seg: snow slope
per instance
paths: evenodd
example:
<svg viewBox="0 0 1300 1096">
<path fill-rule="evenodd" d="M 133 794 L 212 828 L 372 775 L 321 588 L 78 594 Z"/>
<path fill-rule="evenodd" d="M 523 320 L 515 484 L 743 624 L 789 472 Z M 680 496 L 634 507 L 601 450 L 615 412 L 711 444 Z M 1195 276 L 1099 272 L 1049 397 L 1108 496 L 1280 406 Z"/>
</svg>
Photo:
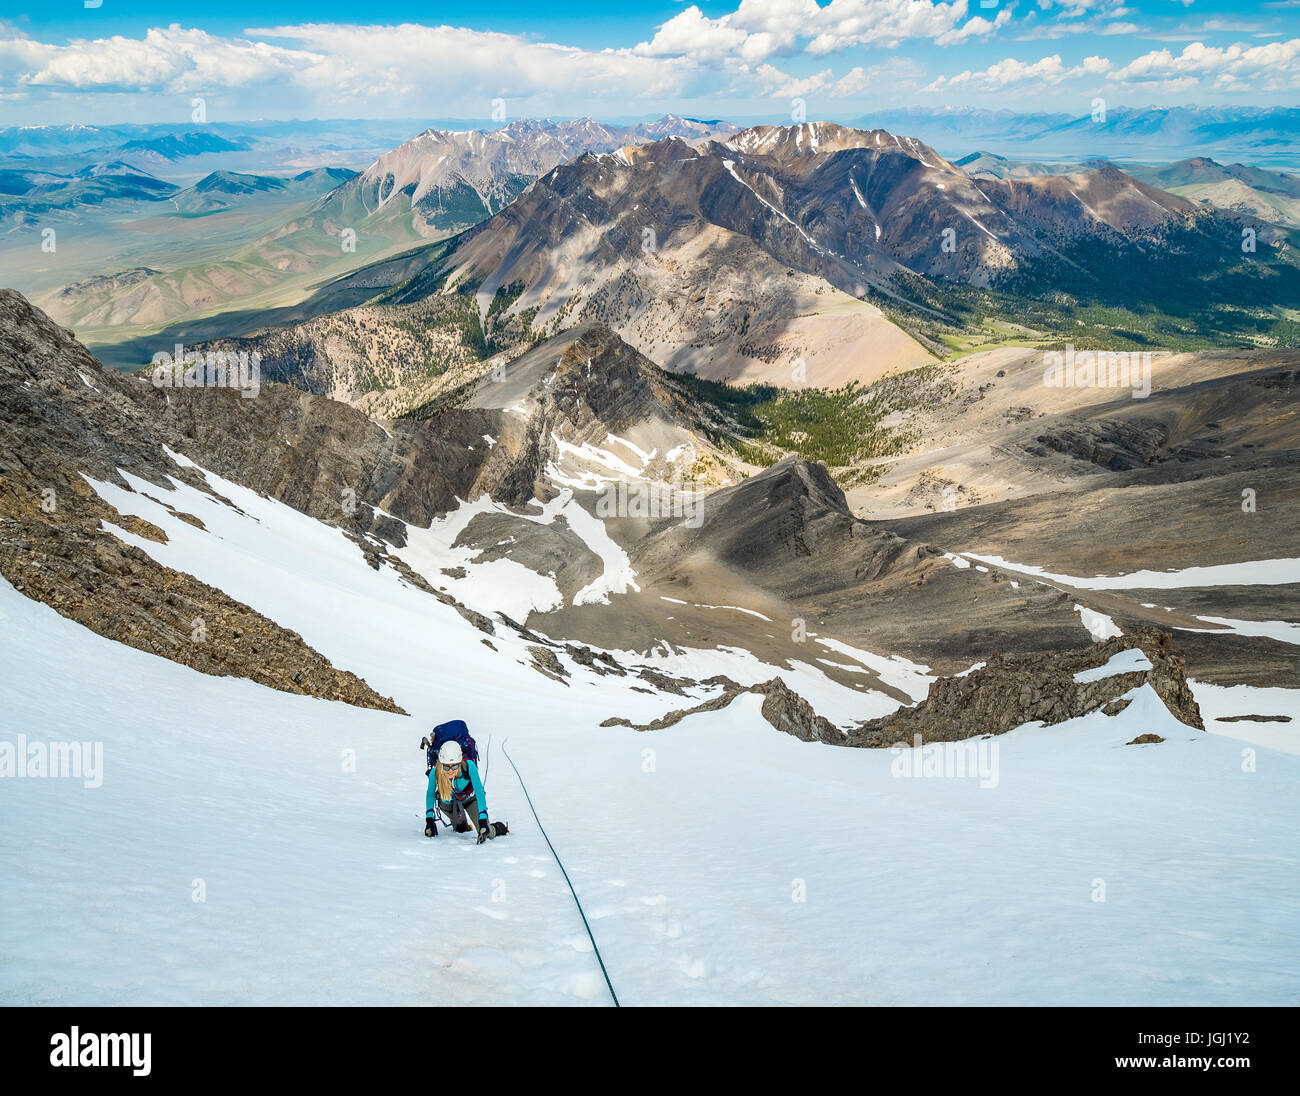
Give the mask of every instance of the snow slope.
<svg viewBox="0 0 1300 1096">
<path fill-rule="evenodd" d="M 609 1003 L 578 914 L 501 750 L 505 740 L 577 889 L 624 1004 L 819 1003 L 1295 1003 L 1300 1000 L 1299 757 L 1257 747 L 1254 771 L 1243 771 L 1243 743 L 1180 726 L 1146 688 L 1119 717 L 1089 716 L 1051 728 L 1023 727 L 989 743 L 997 780 L 900 776 L 893 753 L 799 743 L 762 720 L 756 695 L 651 734 L 598 726 L 611 713 L 642 721 L 694 700 L 635 692 L 625 678 L 597 677 L 561 656 L 574 677 L 564 686 L 527 667 L 524 641 L 499 633 L 494 652 L 462 617 L 385 569 L 373 572 L 340 532 L 212 476 L 243 515 L 184 486 L 166 501 L 206 523 L 198 530 L 147 497 L 96 484 L 112 503 L 165 529 L 168 545 L 117 535 L 264 612 L 413 713 L 411 718 L 276 692 L 241 679 L 211 677 L 103 639 L 0 583 L 1 743 L 27 737 L 104 743 L 103 786 L 68 779 L 0 778 L 0 1003 L 269 1003 Z M 481 848 L 458 836 L 422 837 L 424 774 L 418 739 L 435 720 L 464 717 L 487 753 L 488 804 L 513 833 Z M 798 682 L 816 707 L 823 698 L 816 673 L 801 669 Z M 1158 746 L 1123 745 L 1146 730 L 1167 738 Z"/>
</svg>

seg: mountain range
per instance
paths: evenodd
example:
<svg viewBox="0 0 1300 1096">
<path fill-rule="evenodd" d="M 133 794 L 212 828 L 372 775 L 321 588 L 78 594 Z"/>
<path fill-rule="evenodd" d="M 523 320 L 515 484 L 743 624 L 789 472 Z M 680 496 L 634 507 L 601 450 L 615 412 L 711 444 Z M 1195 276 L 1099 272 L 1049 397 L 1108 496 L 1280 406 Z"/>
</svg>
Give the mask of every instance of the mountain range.
<svg viewBox="0 0 1300 1096">
<path fill-rule="evenodd" d="M 978 308 L 1022 311 L 1033 319 L 1018 334 L 1048 342 L 1062 329 L 1084 338 L 1070 312 L 1090 298 L 1113 308 L 1140 291 L 1170 311 L 1223 308 L 1228 318 L 1237 281 L 1254 279 L 1252 261 L 1224 241 L 1240 237 L 1240 225 L 1107 165 L 1063 174 L 1022 178 L 975 178 L 914 138 L 812 122 L 801 126 L 751 128 L 721 140 L 672 138 L 574 158 L 547 171 L 506 207 L 464 233 L 345 274 L 294 308 L 255 317 L 227 316 L 172 332 L 196 341 L 237 335 L 259 352 L 273 375 L 346 400 L 426 382 L 445 368 L 511 350 L 577 322 L 601 321 L 658 364 L 707 379 L 831 388 L 917 367 L 952 352 L 954 336 L 971 329 L 971 291 Z M 1262 257 L 1278 272 L 1257 303 L 1283 302 L 1297 290 L 1297 270 L 1266 234 Z M 1186 255 L 1171 274 L 1163 257 Z"/>
<path fill-rule="evenodd" d="M 1057 160 L 1117 159 L 1170 160 L 1195 155 L 1246 158 L 1263 165 L 1295 170 L 1300 167 L 1294 147 L 1300 130 L 1300 109 L 1283 107 L 1161 107 L 1157 106 L 1129 107 L 1101 102 L 1097 111 L 1080 116 L 1057 113 L 996 111 L 973 108 L 911 108 L 873 112 L 854 121 L 861 128 L 882 128 L 913 134 L 955 157 L 985 147 L 1003 155 L 1045 157 Z"/>
<path fill-rule="evenodd" d="M 148 228 L 133 241 L 135 264 L 114 269 L 101 264 L 64 279 L 52 293 L 42 280 L 35 283 L 35 295 L 63 321 L 125 337 L 132 327 L 148 329 L 183 315 L 201 314 L 219 304 L 267 308 L 306 293 L 308 284 L 419 242 L 464 229 L 497 211 L 541 172 L 588 147 L 607 149 L 673 132 L 697 136 L 732 129 L 724 123 L 706 124 L 667 115 L 654 122 L 612 128 L 587 119 L 569 122 L 518 121 L 493 132 L 430 130 L 384 154 L 358 175 L 337 167 L 314 168 L 285 177 L 217 169 L 183 189 L 119 160 L 121 171 L 93 187 L 70 188 L 50 173 L 7 172 L 12 197 L 0 204 L 15 238 L 30 230 L 40 216 L 76 221 L 84 255 L 87 238 L 116 234 L 115 223 L 132 217 Z M 196 147 L 179 133 L 156 138 L 180 149 Z M 196 226 L 191 219 L 228 212 L 231 217 Z M 110 205 L 89 217 L 86 202 L 92 198 Z M 188 252 L 179 269 L 168 253 Z M 156 249 L 139 236 L 163 236 Z M 151 181 L 143 186 L 130 180 L 138 175 Z M 191 245 L 194 235 L 204 240 L 199 249 Z M 207 243 L 225 239 L 224 249 Z"/>
</svg>

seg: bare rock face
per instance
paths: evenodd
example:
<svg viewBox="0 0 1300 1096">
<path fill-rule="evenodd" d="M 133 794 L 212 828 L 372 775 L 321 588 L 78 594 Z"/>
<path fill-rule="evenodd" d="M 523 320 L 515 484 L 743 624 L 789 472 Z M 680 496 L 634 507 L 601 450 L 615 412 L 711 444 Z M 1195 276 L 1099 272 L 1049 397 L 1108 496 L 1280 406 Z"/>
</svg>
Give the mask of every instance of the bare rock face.
<svg viewBox="0 0 1300 1096">
<path fill-rule="evenodd" d="M 776 729 L 804 741 L 814 741 L 837 745 L 845 745 L 845 736 L 833 723 L 817 714 L 809 703 L 792 690 L 779 677 L 746 688 L 729 678 L 719 675 L 703 683 L 720 686 L 723 691 L 717 696 L 689 708 L 674 710 L 647 724 L 636 724 L 622 717 L 612 717 L 602 722 L 601 726 L 626 726 L 639 731 L 660 730 L 676 724 L 689 715 L 726 708 L 737 697 L 745 693 L 754 693 L 764 697 L 760 713 Z M 680 684 L 695 684 L 685 680 L 676 682 L 657 675 L 656 686 L 667 691 L 681 692 Z M 641 676 L 645 679 L 650 671 L 643 670 Z"/>
<path fill-rule="evenodd" d="M 1027 447 L 1034 455 L 1042 455 L 1049 449 L 1112 471 L 1122 471 L 1146 466 L 1160 459 L 1169 437 L 1169 430 L 1159 420 L 1135 419 L 1100 419 L 1078 423 L 1058 423 L 1035 439 L 1038 444 Z"/>
<path fill-rule="evenodd" d="M 1095 711 L 1117 712 L 1127 705 L 1114 702 L 1128 691 L 1148 683 L 1178 720 L 1193 728 L 1205 730 L 1199 709 L 1185 679 L 1183 658 L 1171 652 L 1171 634 L 1150 627 L 1132 635 L 1114 637 L 1081 650 L 1029 656 L 993 656 L 984 667 L 961 677 L 936 679 L 927 698 L 920 704 L 865 723 L 849 733 L 848 745 L 880 747 L 902 743 L 952 741 L 989 734 L 999 735 L 1030 721 L 1054 724 Z M 1128 670 L 1076 683 L 1075 674 L 1105 666 L 1114 655 L 1127 650 L 1140 650 L 1151 664 L 1150 669 Z"/>
<path fill-rule="evenodd" d="M 666 374 L 602 323 L 586 322 L 540 342 L 489 372 L 484 372 L 440 393 L 429 405 L 413 410 L 407 418 L 429 422 L 444 430 L 449 406 L 461 415 L 496 415 L 499 421 L 488 431 L 496 440 L 477 477 L 475 488 L 510 506 L 521 507 L 555 498 L 554 469 L 567 466 L 561 445 L 606 447 L 610 436 L 640 435 L 648 453 L 642 471 L 647 479 L 671 479 L 686 470 L 666 455 L 687 447 L 695 456 L 725 467 L 727 462 L 698 429 L 700 412 L 694 401 L 668 382 Z"/>
<path fill-rule="evenodd" d="M 751 690 L 764 696 L 761 712 L 765 719 L 777 729 L 804 741 L 816 741 L 833 745 L 843 745 L 846 737 L 833 723 L 816 713 L 808 702 L 792 690 L 778 677 L 755 686 Z"/>
<path fill-rule="evenodd" d="M 894 568 L 914 545 L 852 517 L 842 492 L 824 465 L 790 456 L 736 485 L 712 493 L 702 505 L 702 520 L 695 529 L 683 522 L 670 525 L 634 546 L 632 559 L 640 572 L 652 573 L 677 567 L 694 555 L 715 560 L 741 574 L 754 577 L 762 587 L 784 597 L 810 597 L 873 580 Z"/>
<path fill-rule="evenodd" d="M 570 676 L 556 654 L 549 647 L 533 646 L 528 648 L 533 668 L 553 680 L 568 685 L 565 679 Z"/>
<path fill-rule="evenodd" d="M 289 460 L 278 459 L 287 444 L 267 445 L 284 421 L 268 421 L 274 400 L 254 410 L 235 391 L 174 390 L 170 398 L 140 378 L 105 369 L 71 335 L 13 291 L 0 291 L 0 573 L 19 591 L 108 638 L 215 675 L 241 676 L 277 689 L 391 711 L 402 710 L 355 675 L 333 665 L 299 636 L 192 576 L 163 566 L 116 534 L 121 529 L 158 542 L 166 535 L 151 524 L 120 515 L 87 484 L 83 474 L 127 487 L 119 468 L 159 485 L 155 497 L 166 506 L 168 475 L 207 492 L 206 480 L 168 458 L 163 446 L 193 452 L 212 468 L 259 472 L 278 481 L 280 493 L 292 492 Z M 244 422 L 225 435 L 215 425 L 222 409 Z M 210 414 L 183 415 L 187 395 L 206 402 Z M 183 430 L 189 420 L 195 433 L 212 430 L 208 445 Z M 303 394 L 285 390 L 297 406 Z M 257 479 L 256 473 L 230 478 Z M 297 499 L 308 510 L 311 500 Z"/>
</svg>

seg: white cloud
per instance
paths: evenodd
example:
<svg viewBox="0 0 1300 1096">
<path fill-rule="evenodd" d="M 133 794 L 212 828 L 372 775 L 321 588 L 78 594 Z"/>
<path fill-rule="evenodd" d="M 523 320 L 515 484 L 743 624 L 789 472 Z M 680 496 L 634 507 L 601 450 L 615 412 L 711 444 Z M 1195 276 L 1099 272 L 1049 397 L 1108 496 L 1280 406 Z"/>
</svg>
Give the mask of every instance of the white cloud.
<svg viewBox="0 0 1300 1096">
<path fill-rule="evenodd" d="M 249 29 L 242 38 L 222 37 L 176 25 L 148 30 L 142 38 L 76 39 L 63 46 L 41 43 L 0 26 L 0 89 L 126 91 L 176 94 L 282 85 L 328 100 L 372 102 L 400 96 L 446 101 L 449 87 L 460 102 L 553 93 L 601 98 L 614 86 L 625 99 L 652 98 L 690 93 L 703 71 L 689 59 L 643 57 L 626 50 L 584 50 L 505 34 L 450 27 L 317 24 Z"/>
<path fill-rule="evenodd" d="M 1059 85 L 1066 81 L 1084 77 L 1096 77 L 1106 73 L 1113 67 L 1108 59 L 1098 56 L 1090 56 L 1077 66 L 1066 67 L 1058 53 L 1033 62 L 1023 62 L 1013 58 L 1007 58 L 979 71 L 965 71 L 949 77 L 940 77 L 924 90 L 937 91 L 944 88 L 967 87 L 985 91 L 995 91 L 1014 85 L 1032 82 L 1041 85 Z"/>
<path fill-rule="evenodd" d="M 1075 79 L 1090 79 L 1093 83 L 1102 78 L 1108 83 L 1166 95 L 1208 88 L 1228 92 L 1255 90 L 1280 91 L 1300 81 L 1300 37 L 1287 41 L 1255 46 L 1235 45 L 1219 48 L 1199 42 L 1189 44 L 1177 55 L 1165 47 L 1142 55 L 1119 67 L 1104 57 L 1092 56 L 1069 68 L 1057 53 L 1029 63 L 1009 57 L 982 70 L 967 70 L 951 76 L 940 76 L 923 90 L 930 92 L 959 87 L 992 92 L 1016 85 L 1032 83 L 1054 87 Z"/>
<path fill-rule="evenodd" d="M 840 102 L 867 96 L 884 102 L 913 91 L 1014 89 L 1021 99 L 1030 87 L 1047 92 L 1077 80 L 1151 92 L 1193 90 L 1223 94 L 1282 90 L 1300 81 L 1300 39 L 1218 46 L 1193 41 L 1178 53 L 1162 48 L 1114 64 L 1100 56 L 1069 64 L 1059 54 L 1027 59 L 1012 57 L 933 79 L 939 50 L 924 55 L 930 74 L 916 61 L 892 51 L 883 64 L 849 63 L 788 75 L 781 57 L 822 57 L 847 47 L 887 47 L 911 37 L 951 44 L 990 37 L 1009 24 L 1009 4 L 994 15 L 974 15 L 976 0 L 828 0 L 741 0 L 734 11 L 714 19 L 693 3 L 660 26 L 651 40 L 626 49 L 583 49 L 510 34 L 447 26 L 310 24 L 246 29 L 241 36 L 222 36 L 175 24 L 142 33 L 47 44 L 0 20 L 0 100 L 33 105 L 94 94 L 109 103 L 117 93 L 174 96 L 227 94 L 246 110 L 270 104 L 386 116 L 423 113 L 487 115 L 491 99 L 501 97 L 530 112 L 597 111 L 613 103 L 635 110 L 634 104 L 707 102 L 721 113 L 725 102 L 818 95 Z M 1124 35 L 1137 28 L 1113 18 L 1127 10 L 1110 2 L 1065 6 L 1041 0 L 1054 26 L 1063 17 L 1096 27 L 1092 33 Z M 1100 11 L 1111 21 L 1094 23 Z"/>
<path fill-rule="evenodd" d="M 637 45 L 632 52 L 649 57 L 686 56 L 709 60 L 719 59 L 741 47 L 749 36 L 746 31 L 728 26 L 721 21 L 707 19 L 696 5 L 692 5 L 662 25 L 651 41 Z"/>
<path fill-rule="evenodd" d="M 860 46 L 891 47 L 909 40 L 930 40 L 946 45 L 985 36 L 1008 24 L 1011 10 L 1000 10 L 992 20 L 979 15 L 967 20 L 971 0 L 832 0 L 823 7 L 814 0 L 742 0 L 734 12 L 709 19 L 695 4 L 663 24 L 652 39 L 634 48 L 639 55 L 721 58 L 731 56 L 747 64 L 757 64 L 770 58 L 802 51 L 817 57 Z"/>
<path fill-rule="evenodd" d="M 1274 77 L 1300 74 L 1300 37 L 1284 42 L 1271 42 L 1265 45 L 1248 47 L 1240 44 L 1223 47 L 1206 46 L 1203 42 L 1190 43 L 1176 56 L 1166 48 L 1150 52 L 1135 59 L 1114 74 L 1116 79 L 1130 81 L 1183 76 L 1224 75 L 1237 78 L 1259 74 Z"/>
<path fill-rule="evenodd" d="M 1054 54 L 1033 63 L 1025 63 L 1013 58 L 1007 58 L 981 71 L 967 70 L 949 77 L 940 77 L 926 90 L 937 90 L 943 86 L 952 87 L 971 86 L 986 90 L 1000 89 L 1012 84 L 1032 80 L 1056 84 L 1063 79 L 1066 71 L 1059 54 Z"/>
<path fill-rule="evenodd" d="M 963 25 L 945 32 L 936 38 L 936 43 L 940 45 L 949 45 L 971 38 L 982 38 L 1008 23 L 1011 17 L 1011 9 L 1002 9 L 992 21 L 979 17 L 973 18 Z"/>
<path fill-rule="evenodd" d="M 152 28 L 139 40 L 118 35 L 98 40 L 77 39 L 62 47 L 16 37 L 0 42 L 0 74 L 6 86 L 15 84 L 41 88 L 163 90 L 181 93 L 197 91 L 206 86 L 241 87 L 286 77 L 302 77 L 327 59 L 310 51 L 284 49 L 262 42 L 223 38 L 173 24 L 166 28 Z"/>
<path fill-rule="evenodd" d="M 765 93 L 775 98 L 787 98 L 804 97 L 827 88 L 833 83 L 833 73 L 829 68 L 806 78 L 793 77 L 768 64 L 758 67 L 757 74 L 763 85 Z"/>
<path fill-rule="evenodd" d="M 793 77 L 768 64 L 760 66 L 757 73 L 765 93 L 777 98 L 805 97 L 824 92 L 829 100 L 853 99 L 867 93 L 884 94 L 919 88 L 925 70 L 909 59 L 895 57 L 878 65 L 868 67 L 856 66 L 837 80 L 829 67 L 807 78 Z"/>
</svg>

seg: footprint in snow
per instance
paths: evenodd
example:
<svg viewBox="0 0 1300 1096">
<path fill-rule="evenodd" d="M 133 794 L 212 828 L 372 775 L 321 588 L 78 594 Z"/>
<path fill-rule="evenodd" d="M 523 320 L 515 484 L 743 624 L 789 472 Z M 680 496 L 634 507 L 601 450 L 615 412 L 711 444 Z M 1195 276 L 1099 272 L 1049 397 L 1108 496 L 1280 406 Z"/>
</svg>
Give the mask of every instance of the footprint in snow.
<svg viewBox="0 0 1300 1096">
<path fill-rule="evenodd" d="M 707 977 L 709 972 L 707 964 L 701 960 L 682 957 L 677 960 L 677 967 L 689 978 L 696 979 Z"/>
<path fill-rule="evenodd" d="M 672 920 L 660 925 L 655 926 L 655 931 L 660 935 L 670 939 L 679 939 L 682 935 L 683 931 L 680 921 Z"/>
<path fill-rule="evenodd" d="M 602 974 L 598 973 L 583 973 L 570 978 L 565 984 L 566 991 L 577 997 L 588 1000 L 597 998 L 607 993 Z"/>
</svg>

